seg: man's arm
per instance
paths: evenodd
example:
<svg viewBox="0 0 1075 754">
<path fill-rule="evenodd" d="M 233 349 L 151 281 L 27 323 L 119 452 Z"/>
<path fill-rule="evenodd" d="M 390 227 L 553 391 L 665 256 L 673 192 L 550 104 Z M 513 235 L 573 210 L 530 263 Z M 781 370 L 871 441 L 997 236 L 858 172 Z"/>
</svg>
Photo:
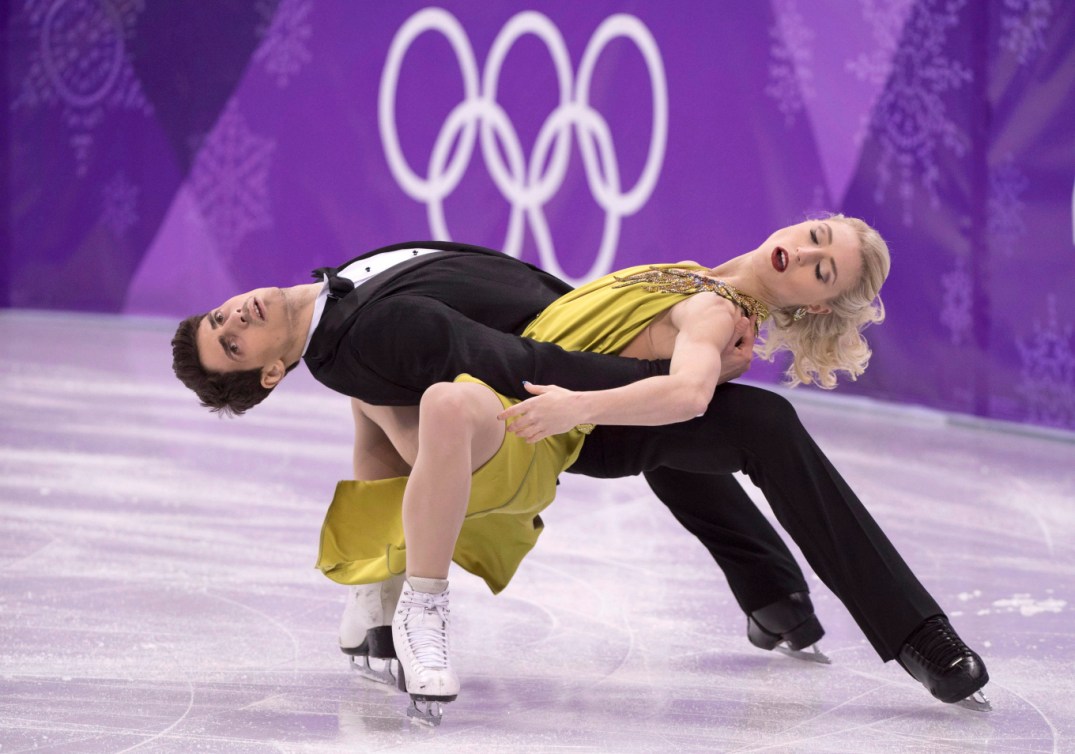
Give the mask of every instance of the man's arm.
<svg viewBox="0 0 1075 754">
<path fill-rule="evenodd" d="M 498 417 L 502 419 L 515 418 L 509 430 L 531 442 L 566 431 L 579 424 L 606 424 L 651 426 L 684 422 L 703 413 L 711 400 L 721 372 L 721 354 L 728 344 L 736 342 L 735 330 L 739 316 L 730 303 L 718 298 L 691 297 L 670 309 L 671 321 L 677 331 L 669 374 L 649 378 L 617 388 L 591 392 L 566 390 L 556 385 L 532 385 L 528 390 L 537 396 L 504 411 Z"/>
<path fill-rule="evenodd" d="M 470 373 L 505 395 L 521 399 L 530 397 L 522 382 L 560 386 L 572 390 L 603 390 L 621 386 L 649 377 L 668 373 L 670 361 L 646 361 L 599 354 L 567 351 L 551 343 L 543 343 L 490 328 L 427 296 L 391 296 L 367 307 L 354 322 L 347 345 L 356 360 L 402 394 L 411 396 L 410 403 L 417 404 L 422 392 L 433 383 L 453 380 L 460 373 Z M 730 346 L 722 356 L 722 382 L 746 371 L 750 357 L 750 326 L 744 318 L 735 331 L 747 336 L 739 350 Z M 346 393 L 374 404 L 385 403 L 377 392 L 356 376 Z"/>
<path fill-rule="evenodd" d="M 347 345 L 349 356 L 375 375 L 381 384 L 390 384 L 397 395 L 409 395 L 413 405 L 431 384 L 454 380 L 459 374 L 468 373 L 484 381 L 503 395 L 526 398 L 523 381 L 559 383 L 577 390 L 606 389 L 668 372 L 668 362 L 632 360 L 581 352 L 569 352 L 553 344 L 540 342 L 499 331 L 474 320 L 430 297 L 402 295 L 384 299 L 365 308 L 352 325 Z M 380 399 L 376 385 L 368 386 L 357 376 L 346 392 L 371 404 L 388 403 Z"/>
</svg>

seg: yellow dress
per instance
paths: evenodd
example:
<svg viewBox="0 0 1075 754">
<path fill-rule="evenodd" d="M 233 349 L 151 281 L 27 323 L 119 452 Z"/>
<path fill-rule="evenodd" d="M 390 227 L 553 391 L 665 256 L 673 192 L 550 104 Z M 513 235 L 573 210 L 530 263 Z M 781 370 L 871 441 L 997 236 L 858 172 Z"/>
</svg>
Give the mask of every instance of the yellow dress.
<svg viewBox="0 0 1075 754">
<path fill-rule="evenodd" d="M 586 436 L 582 428 L 529 444 L 508 431 L 496 455 L 474 473 L 466 515 L 452 558 L 458 565 L 484 579 L 494 594 L 506 587 L 522 559 L 536 543 L 543 527 L 539 513 L 554 500 L 558 475 L 576 461 Z M 527 328 L 522 336 L 545 342 L 554 342 L 566 349 L 615 354 L 627 346 L 655 317 L 703 287 L 681 292 L 623 283 L 630 276 L 644 277 L 665 269 L 696 271 L 707 269 L 693 262 L 633 267 L 598 279 L 552 302 Z M 372 482 L 348 480 L 339 482 L 323 524 L 317 567 L 329 578 L 343 584 L 374 583 L 406 570 L 401 508 L 406 476 Z M 520 401 L 497 394 L 503 406 L 508 407 Z M 454 380 L 485 384 L 465 373 Z"/>
</svg>

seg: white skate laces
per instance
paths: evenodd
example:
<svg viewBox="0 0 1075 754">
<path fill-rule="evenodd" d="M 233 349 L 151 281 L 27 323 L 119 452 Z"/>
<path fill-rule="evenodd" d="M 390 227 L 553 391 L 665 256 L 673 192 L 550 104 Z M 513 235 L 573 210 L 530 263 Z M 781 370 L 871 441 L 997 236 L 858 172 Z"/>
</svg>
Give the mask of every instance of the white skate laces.
<svg viewBox="0 0 1075 754">
<path fill-rule="evenodd" d="M 456 700 L 460 686 L 458 678 L 452 669 L 449 658 L 449 630 L 450 624 L 449 593 L 445 582 L 436 579 L 446 588 L 440 593 L 415 592 L 410 581 L 405 584 L 393 621 L 392 631 L 399 664 L 398 687 L 409 694 L 412 704 L 407 713 L 413 721 L 438 726 L 442 718 L 442 704 Z M 424 581 L 414 578 L 421 586 L 435 580 Z"/>
<path fill-rule="evenodd" d="M 448 645 L 448 635 L 450 616 L 448 589 L 438 595 L 412 591 L 408 585 L 401 596 L 396 613 L 396 621 L 415 661 L 409 668 L 423 674 L 423 670 L 449 670 Z"/>
</svg>

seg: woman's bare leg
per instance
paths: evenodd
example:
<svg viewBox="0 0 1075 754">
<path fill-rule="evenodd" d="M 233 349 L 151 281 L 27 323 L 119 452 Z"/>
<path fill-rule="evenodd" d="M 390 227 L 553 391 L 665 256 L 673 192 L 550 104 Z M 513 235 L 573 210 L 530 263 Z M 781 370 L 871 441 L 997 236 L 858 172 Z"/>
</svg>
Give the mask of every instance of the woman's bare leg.
<svg viewBox="0 0 1075 754">
<path fill-rule="evenodd" d="M 495 418 L 503 408 L 494 393 L 484 386 L 471 383 L 437 383 L 424 392 L 419 411 L 418 450 L 406 488 L 403 503 L 403 523 L 407 554 L 407 576 L 437 579 L 446 579 L 469 499 L 472 472 L 484 464 L 497 452 L 504 438 L 504 424 Z"/>
<path fill-rule="evenodd" d="M 398 658 L 401 685 L 412 697 L 412 709 L 407 713 L 435 724 L 440 721 L 440 704 L 456 699 L 461 685 L 449 659 L 450 632 L 448 583 L 446 578 L 470 494 L 471 473 L 491 458 L 499 448 L 504 436 L 504 425 L 495 418 L 502 408 L 499 400 L 488 388 L 471 383 L 437 383 L 425 391 L 419 409 L 361 406 L 363 414 L 377 424 L 390 440 L 404 463 L 411 467 L 403 499 L 403 524 L 407 555 L 407 576 L 392 621 L 393 644 Z"/>
</svg>

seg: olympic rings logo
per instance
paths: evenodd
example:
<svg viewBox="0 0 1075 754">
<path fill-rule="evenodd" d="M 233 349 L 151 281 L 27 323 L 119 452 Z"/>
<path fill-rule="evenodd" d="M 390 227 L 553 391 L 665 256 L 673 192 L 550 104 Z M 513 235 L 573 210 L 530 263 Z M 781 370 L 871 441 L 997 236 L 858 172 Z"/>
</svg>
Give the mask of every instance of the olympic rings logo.
<svg viewBox="0 0 1075 754">
<path fill-rule="evenodd" d="M 388 53 L 379 91 L 379 128 L 390 170 L 405 193 L 426 204 L 432 233 L 438 240 L 449 240 L 443 201 L 456 189 L 471 158 L 476 138 L 480 134 L 481 154 L 496 186 L 512 207 L 503 251 L 517 258 L 522 248 L 524 225 L 528 220 L 544 269 L 575 284 L 611 272 L 622 218 L 638 211 L 650 197 L 662 166 L 667 138 L 667 87 L 661 54 L 651 33 L 638 18 L 620 13 L 609 17 L 598 27 L 587 44 L 574 83 L 572 65 L 561 33 L 549 18 L 535 11 L 520 12 L 509 20 L 493 42 L 479 85 L 477 61 L 464 28 L 454 16 L 441 8 L 426 8 L 411 16 L 396 33 Z M 414 39 L 428 31 L 439 32 L 448 40 L 457 58 L 464 85 L 464 100 L 450 111 L 433 146 L 425 178 L 413 171 L 401 150 L 395 117 L 396 90 L 403 59 Z M 649 73 L 652 97 L 652 120 L 649 150 L 641 176 L 630 190 L 622 190 L 617 158 L 608 122 L 588 103 L 593 70 L 606 45 L 620 36 L 631 40 L 642 54 Z M 505 58 L 518 38 L 531 33 L 545 43 L 554 64 L 559 90 L 559 103 L 540 128 L 532 152 L 526 160 L 515 128 L 497 101 L 498 78 Z M 561 187 L 568 166 L 572 131 L 576 132 L 590 194 L 605 213 L 601 245 L 591 269 L 581 279 L 571 279 L 558 264 L 543 207 Z M 458 138 L 454 154 L 449 151 Z"/>
</svg>

